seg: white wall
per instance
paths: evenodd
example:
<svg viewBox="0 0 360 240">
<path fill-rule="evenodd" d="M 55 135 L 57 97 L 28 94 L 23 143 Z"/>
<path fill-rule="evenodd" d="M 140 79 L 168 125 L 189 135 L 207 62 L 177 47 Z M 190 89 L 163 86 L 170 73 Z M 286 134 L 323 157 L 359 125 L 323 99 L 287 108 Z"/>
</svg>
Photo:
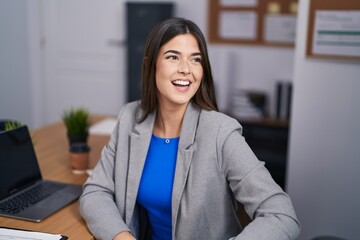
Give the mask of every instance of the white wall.
<svg viewBox="0 0 360 240">
<path fill-rule="evenodd" d="M 17 120 L 24 123 L 32 122 L 32 107 L 33 109 L 32 100 L 31 82 L 29 78 L 30 70 L 30 58 L 28 44 L 28 36 L 27 21 L 28 17 L 27 6 L 25 1 L 4 0 L 0 2 L 0 119 L 10 119 Z"/>
<path fill-rule="evenodd" d="M 7 54 L 0 54 L 1 67 L 6 71 L 1 71 L 1 80 L 0 97 L 5 100 L 0 102 L 0 117 L 7 116 L 21 120 L 31 127 L 38 127 L 46 123 L 46 114 L 44 104 L 46 95 L 42 90 L 47 82 L 42 77 L 40 45 L 41 37 L 40 17 L 41 11 L 37 8 L 42 7 L 38 0 L 20 0 L 16 1 L 6 0 L 0 2 L 1 20 L 0 37 L 6 36 L 6 41 L 1 40 L 0 44 Z M 293 70 L 293 49 L 285 48 L 272 48 L 248 46 L 209 44 L 209 50 L 216 86 L 219 107 L 224 110 L 227 105 L 228 89 L 235 87 L 245 89 L 265 91 L 269 95 L 270 107 L 270 113 L 274 113 L 274 82 L 279 79 L 287 79 L 291 81 Z M 207 37 L 208 0 L 174 0 L 176 7 L 175 16 L 188 18 L 196 22 Z M 24 86 L 22 92 L 17 92 L 18 86 Z M 122 96 L 126 89 L 119 89 Z M 11 63 L 12 68 L 9 67 L 11 59 L 15 59 Z M 14 35 L 21 35 L 20 38 Z"/>
<path fill-rule="evenodd" d="M 216 86 L 219 108 L 226 109 L 229 95 L 229 90 L 239 89 L 244 90 L 250 90 L 261 91 L 267 94 L 268 98 L 268 109 L 270 116 L 275 116 L 275 84 L 278 80 L 292 82 L 293 68 L 293 57 L 294 59 L 293 49 L 283 48 L 273 48 L 261 47 L 216 45 L 210 44 L 209 49 L 210 59 L 212 64 L 214 79 Z"/>
<path fill-rule="evenodd" d="M 309 0 L 302 0 L 300 4 L 300 11 L 295 55 L 293 117 L 291 123 L 290 151 L 288 166 L 288 181 L 287 190 L 292 198 L 298 216 L 302 225 L 302 232 L 299 239 L 307 240 L 319 235 L 333 235 L 349 239 L 359 239 L 360 233 L 359 223 L 360 207 L 360 125 L 360 62 L 342 62 L 330 60 L 321 60 L 309 59 L 305 57 L 305 43 L 307 27 L 307 21 Z"/>
</svg>

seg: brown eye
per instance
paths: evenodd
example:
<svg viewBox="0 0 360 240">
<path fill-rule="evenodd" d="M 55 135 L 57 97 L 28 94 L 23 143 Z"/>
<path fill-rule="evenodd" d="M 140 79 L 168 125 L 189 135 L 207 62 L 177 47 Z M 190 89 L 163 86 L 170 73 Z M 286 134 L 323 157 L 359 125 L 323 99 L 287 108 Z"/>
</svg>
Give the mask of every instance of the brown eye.
<svg viewBox="0 0 360 240">
<path fill-rule="evenodd" d="M 167 56 L 166 59 L 175 60 L 176 60 L 179 58 L 175 55 L 169 55 L 171 56 Z"/>
</svg>

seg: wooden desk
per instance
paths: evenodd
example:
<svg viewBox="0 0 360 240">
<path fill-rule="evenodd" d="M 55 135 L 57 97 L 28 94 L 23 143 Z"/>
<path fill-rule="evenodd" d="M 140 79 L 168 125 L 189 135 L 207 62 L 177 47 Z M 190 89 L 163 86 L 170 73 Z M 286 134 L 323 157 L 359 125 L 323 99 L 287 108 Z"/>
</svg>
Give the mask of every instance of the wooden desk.
<svg viewBox="0 0 360 240">
<path fill-rule="evenodd" d="M 32 139 L 38 159 L 43 178 L 45 179 L 78 184 L 83 184 L 86 180 L 88 176 L 86 174 L 78 175 L 72 173 L 69 161 L 69 157 L 68 144 L 66 136 L 66 129 L 62 122 L 59 122 L 39 129 L 32 132 Z M 76 201 L 45 219 L 41 223 L 37 223 L 9 218 L 4 217 L 0 217 L 0 226 L 38 231 L 65 235 L 72 239 L 79 239 L 83 240 L 90 239 L 94 239 L 87 228 L 85 222 L 80 215 L 79 210 L 79 201 Z M 102 148 L 109 141 L 109 136 L 89 135 L 89 144 L 91 148 L 90 157 L 90 167 L 94 167 L 99 158 Z M 90 118 L 90 123 L 96 123 L 105 117 L 95 116 Z"/>
</svg>

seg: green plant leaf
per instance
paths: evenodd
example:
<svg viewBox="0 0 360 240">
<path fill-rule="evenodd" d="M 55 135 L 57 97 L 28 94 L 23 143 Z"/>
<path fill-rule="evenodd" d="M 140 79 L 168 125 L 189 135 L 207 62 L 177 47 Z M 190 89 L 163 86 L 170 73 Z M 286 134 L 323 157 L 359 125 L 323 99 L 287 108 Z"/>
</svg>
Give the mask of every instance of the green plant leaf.
<svg viewBox="0 0 360 240">
<path fill-rule="evenodd" d="M 6 131 L 14 129 L 22 126 L 23 124 L 17 121 L 10 121 L 5 123 L 5 127 L 4 130 Z"/>
<path fill-rule="evenodd" d="M 89 124 L 88 120 L 89 114 L 88 110 L 84 108 L 71 108 L 69 109 L 68 109 L 63 112 L 62 119 L 67 129 L 67 132 L 69 136 L 78 136 L 82 137 L 88 135 Z"/>
</svg>

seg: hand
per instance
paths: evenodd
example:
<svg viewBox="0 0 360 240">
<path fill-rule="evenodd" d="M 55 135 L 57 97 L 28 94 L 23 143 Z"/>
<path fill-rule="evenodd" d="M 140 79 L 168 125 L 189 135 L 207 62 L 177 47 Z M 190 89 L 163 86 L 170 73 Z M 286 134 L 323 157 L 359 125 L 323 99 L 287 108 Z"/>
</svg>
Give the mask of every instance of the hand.
<svg viewBox="0 0 360 240">
<path fill-rule="evenodd" d="M 115 236 L 113 240 L 136 240 L 136 239 L 130 232 L 124 231 L 125 232 L 121 232 Z"/>
</svg>

